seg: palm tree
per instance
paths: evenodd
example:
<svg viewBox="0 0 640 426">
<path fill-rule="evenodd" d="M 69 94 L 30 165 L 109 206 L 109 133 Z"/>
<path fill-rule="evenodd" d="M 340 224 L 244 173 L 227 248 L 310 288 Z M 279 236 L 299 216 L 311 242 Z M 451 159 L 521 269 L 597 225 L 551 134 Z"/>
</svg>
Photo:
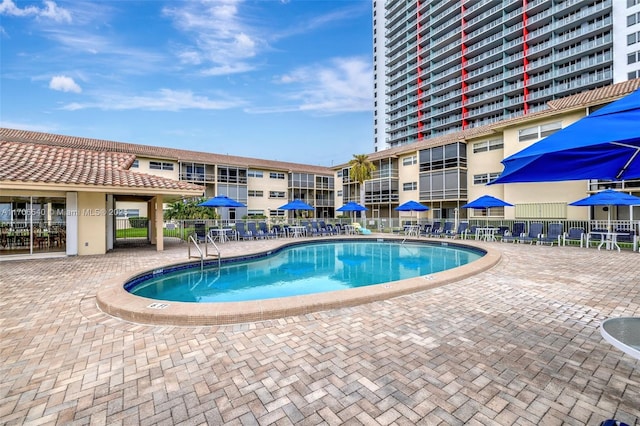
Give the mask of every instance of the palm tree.
<svg viewBox="0 0 640 426">
<path fill-rule="evenodd" d="M 364 181 L 372 179 L 372 172 L 376 170 L 376 166 L 370 162 L 366 154 L 354 154 L 352 159 L 349 162 L 350 169 L 349 174 L 350 180 L 359 182 L 360 192 L 360 204 L 364 206 L 365 204 L 365 190 Z M 364 210 L 362 214 L 363 219 L 366 223 L 366 213 Z"/>
</svg>

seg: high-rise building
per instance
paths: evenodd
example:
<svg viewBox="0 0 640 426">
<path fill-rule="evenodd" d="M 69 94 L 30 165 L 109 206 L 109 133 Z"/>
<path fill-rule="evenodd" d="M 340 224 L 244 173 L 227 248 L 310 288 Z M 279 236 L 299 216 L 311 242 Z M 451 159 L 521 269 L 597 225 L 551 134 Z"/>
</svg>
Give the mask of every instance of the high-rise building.
<svg viewBox="0 0 640 426">
<path fill-rule="evenodd" d="M 640 0 L 373 0 L 374 58 L 374 151 L 381 150 L 514 117 L 543 109 L 548 101 L 598 87 L 640 77 Z"/>
</svg>

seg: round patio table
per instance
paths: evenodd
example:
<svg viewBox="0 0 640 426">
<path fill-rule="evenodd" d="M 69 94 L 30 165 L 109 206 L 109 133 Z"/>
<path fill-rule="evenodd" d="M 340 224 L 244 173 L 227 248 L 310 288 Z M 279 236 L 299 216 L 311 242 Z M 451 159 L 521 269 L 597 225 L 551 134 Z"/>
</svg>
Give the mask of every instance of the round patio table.
<svg viewBox="0 0 640 426">
<path fill-rule="evenodd" d="M 640 317 L 621 317 L 619 318 L 611 318 L 602 322 L 600 329 L 603 338 L 617 348 L 636 359 L 640 359 Z"/>
</svg>

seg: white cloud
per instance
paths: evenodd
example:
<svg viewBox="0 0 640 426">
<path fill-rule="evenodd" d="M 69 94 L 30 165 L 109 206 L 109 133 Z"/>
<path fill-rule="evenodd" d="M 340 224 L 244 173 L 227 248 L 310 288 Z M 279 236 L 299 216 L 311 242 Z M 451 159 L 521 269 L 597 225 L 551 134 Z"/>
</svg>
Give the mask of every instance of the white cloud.
<svg viewBox="0 0 640 426">
<path fill-rule="evenodd" d="M 113 95 L 107 94 L 99 96 L 97 101 L 84 103 L 69 103 L 61 109 L 73 111 L 84 109 L 125 110 L 179 111 L 192 109 L 209 110 L 215 110 L 228 109 L 241 106 L 245 103 L 238 99 L 231 99 L 221 96 L 220 99 L 211 99 L 206 96 L 195 95 L 190 91 L 179 91 L 168 89 L 162 89 L 155 94 L 141 95 L 135 96 Z"/>
<path fill-rule="evenodd" d="M 21 17 L 33 16 L 37 18 L 45 18 L 53 20 L 57 22 L 72 22 L 72 17 L 68 10 L 65 9 L 58 6 L 55 2 L 48 0 L 43 1 L 44 7 L 39 9 L 37 6 L 27 6 L 23 8 L 19 8 L 12 0 L 3 0 L 0 4 L 0 15 L 5 15 Z"/>
<path fill-rule="evenodd" d="M 306 111 L 327 114 L 346 112 L 356 112 L 371 111 L 373 107 L 373 76 L 372 65 L 369 61 L 359 58 L 339 58 L 333 60 L 329 66 L 318 65 L 298 68 L 290 73 L 279 77 L 276 82 L 283 86 L 290 87 L 283 95 L 287 101 L 286 105 L 250 109 L 246 112 L 263 113 L 299 111 Z"/>
<path fill-rule="evenodd" d="M 50 89 L 64 92 L 68 92 L 81 93 L 82 91 L 81 87 L 70 77 L 59 75 L 61 76 L 56 76 L 52 77 L 49 83 L 49 87 Z"/>
<path fill-rule="evenodd" d="M 258 27 L 244 22 L 240 17 L 238 7 L 243 0 L 217 0 L 209 1 L 205 0 L 200 2 L 184 2 L 175 7 L 168 7 L 163 10 L 164 14 L 172 19 L 175 26 L 189 36 L 192 41 L 192 45 L 179 47 L 176 55 L 186 64 L 203 66 L 205 75 L 218 75 L 250 71 L 256 67 L 247 61 L 256 56 L 260 49 L 266 45 Z"/>
</svg>

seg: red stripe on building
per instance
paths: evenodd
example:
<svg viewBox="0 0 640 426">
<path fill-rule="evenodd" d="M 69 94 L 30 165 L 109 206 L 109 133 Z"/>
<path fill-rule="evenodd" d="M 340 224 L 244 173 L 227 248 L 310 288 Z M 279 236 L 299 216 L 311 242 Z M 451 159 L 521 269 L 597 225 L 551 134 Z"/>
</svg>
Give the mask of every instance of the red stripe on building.
<svg viewBox="0 0 640 426">
<path fill-rule="evenodd" d="M 418 86 L 417 95 L 418 99 L 417 104 L 417 123 L 418 131 L 417 135 L 418 141 L 424 137 L 423 132 L 424 123 L 422 122 L 423 114 L 423 109 L 422 111 L 423 103 L 422 99 L 423 91 L 421 85 L 422 85 L 421 70 L 421 65 L 422 55 L 420 41 L 421 43 L 421 37 L 420 33 L 421 29 L 421 17 L 420 10 L 421 2 L 417 0 L 416 18 L 417 26 L 416 36 L 417 48 L 417 88 Z"/>
<path fill-rule="evenodd" d="M 467 116 L 468 113 L 467 106 L 468 97 L 467 99 L 467 72 L 466 68 L 467 66 L 466 49 L 467 51 L 466 42 L 466 24 L 465 15 L 466 9 L 463 3 L 461 6 L 461 94 L 462 92 L 461 100 L 462 122 L 462 129 L 466 129 L 468 127 Z"/>
<path fill-rule="evenodd" d="M 523 0 L 523 13 L 522 17 L 523 23 L 523 109 L 525 114 L 528 113 L 528 101 L 529 97 L 528 82 L 529 78 L 528 73 L 528 48 L 527 11 L 526 12 L 527 4 L 527 0 Z"/>
</svg>

